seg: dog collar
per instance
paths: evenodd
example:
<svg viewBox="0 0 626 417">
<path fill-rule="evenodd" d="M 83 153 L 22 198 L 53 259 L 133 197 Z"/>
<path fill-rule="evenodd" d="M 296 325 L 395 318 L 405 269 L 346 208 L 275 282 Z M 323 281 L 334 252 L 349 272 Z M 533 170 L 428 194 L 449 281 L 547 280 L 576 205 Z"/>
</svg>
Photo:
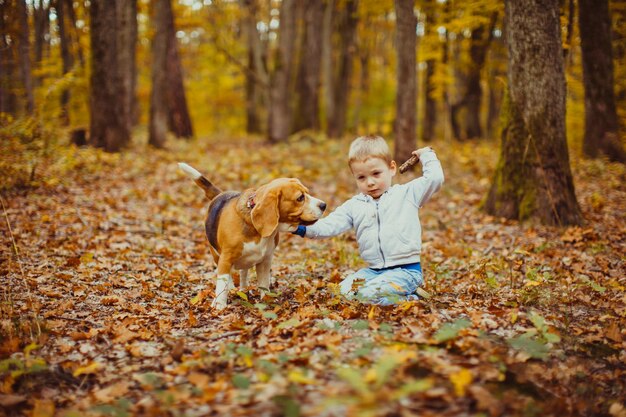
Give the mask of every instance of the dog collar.
<svg viewBox="0 0 626 417">
<path fill-rule="evenodd" d="M 257 193 L 252 193 L 248 198 L 247 202 L 246 203 L 246 207 L 250 209 L 254 208 L 255 207 L 255 203 L 254 198 L 256 194 Z"/>
</svg>

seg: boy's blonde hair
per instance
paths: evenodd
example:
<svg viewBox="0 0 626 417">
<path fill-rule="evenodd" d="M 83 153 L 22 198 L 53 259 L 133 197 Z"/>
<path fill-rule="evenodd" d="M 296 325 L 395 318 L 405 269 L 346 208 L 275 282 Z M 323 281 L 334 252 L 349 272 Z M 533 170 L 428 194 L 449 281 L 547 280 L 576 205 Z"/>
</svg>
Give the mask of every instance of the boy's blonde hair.
<svg viewBox="0 0 626 417">
<path fill-rule="evenodd" d="M 370 158 L 379 158 L 385 161 L 389 165 L 391 164 L 392 160 L 389 148 L 386 142 L 382 137 L 375 135 L 367 135 L 356 138 L 351 144 L 349 151 L 349 165 L 356 161 L 362 162 Z"/>
</svg>

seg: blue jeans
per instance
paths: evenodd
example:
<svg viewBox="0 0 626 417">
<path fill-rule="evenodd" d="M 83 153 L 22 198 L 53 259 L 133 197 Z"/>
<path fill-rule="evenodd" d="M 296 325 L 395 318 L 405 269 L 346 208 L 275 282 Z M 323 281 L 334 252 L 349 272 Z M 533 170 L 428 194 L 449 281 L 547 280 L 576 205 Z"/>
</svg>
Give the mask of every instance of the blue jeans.
<svg viewBox="0 0 626 417">
<path fill-rule="evenodd" d="M 414 294 L 417 288 L 423 284 L 423 277 L 420 264 L 416 264 L 380 269 L 363 268 L 345 278 L 340 284 L 340 289 L 342 294 L 351 299 L 356 299 L 370 304 L 385 305 L 397 304 L 404 301 L 415 300 L 419 298 Z"/>
</svg>

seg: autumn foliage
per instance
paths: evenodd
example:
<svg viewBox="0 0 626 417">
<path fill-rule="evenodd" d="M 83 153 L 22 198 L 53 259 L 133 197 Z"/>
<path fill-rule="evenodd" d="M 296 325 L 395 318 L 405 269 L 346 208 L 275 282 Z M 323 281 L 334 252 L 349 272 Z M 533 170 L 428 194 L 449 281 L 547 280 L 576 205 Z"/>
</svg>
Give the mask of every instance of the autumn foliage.
<svg viewBox="0 0 626 417">
<path fill-rule="evenodd" d="M 312 139 L 270 146 L 255 138 L 219 139 L 174 145 L 169 151 L 148 151 L 142 143 L 120 155 L 66 146 L 62 157 L 37 167 L 36 182 L 3 193 L 1 228 L 0 414 L 50 416 L 174 415 L 397 416 L 487 415 L 492 416 L 601 415 L 624 416 L 624 336 L 625 320 L 624 211 L 626 171 L 622 165 L 574 159 L 573 170 L 586 226 L 559 229 L 487 217 L 480 210 L 496 160 L 489 144 L 434 143 L 446 174 L 445 187 L 423 209 L 425 285 L 421 300 L 392 307 L 367 306 L 340 298 L 336 284 L 348 271 L 361 267 L 352 234 L 318 242 L 284 234 L 272 267 L 276 284 L 263 300 L 255 287 L 231 292 L 231 305 L 221 313 L 211 310 L 213 267 L 202 225 L 207 204 L 200 190 L 177 169 L 176 162 L 184 160 L 203 170 L 224 189 L 245 189 L 279 176 L 297 176 L 333 209 L 355 191 L 343 157 L 349 142 Z M 397 177 L 401 182 L 420 174 L 414 171 Z"/>
</svg>

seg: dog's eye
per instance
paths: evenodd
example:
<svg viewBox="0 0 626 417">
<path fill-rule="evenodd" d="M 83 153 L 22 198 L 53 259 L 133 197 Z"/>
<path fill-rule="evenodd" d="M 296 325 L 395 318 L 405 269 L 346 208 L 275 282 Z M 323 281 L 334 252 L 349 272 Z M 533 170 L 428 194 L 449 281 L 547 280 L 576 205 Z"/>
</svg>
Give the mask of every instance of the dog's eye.
<svg viewBox="0 0 626 417">
<path fill-rule="evenodd" d="M 304 201 L 305 197 L 304 193 L 303 195 L 302 193 L 297 199 L 298 202 L 300 202 Z"/>
</svg>

